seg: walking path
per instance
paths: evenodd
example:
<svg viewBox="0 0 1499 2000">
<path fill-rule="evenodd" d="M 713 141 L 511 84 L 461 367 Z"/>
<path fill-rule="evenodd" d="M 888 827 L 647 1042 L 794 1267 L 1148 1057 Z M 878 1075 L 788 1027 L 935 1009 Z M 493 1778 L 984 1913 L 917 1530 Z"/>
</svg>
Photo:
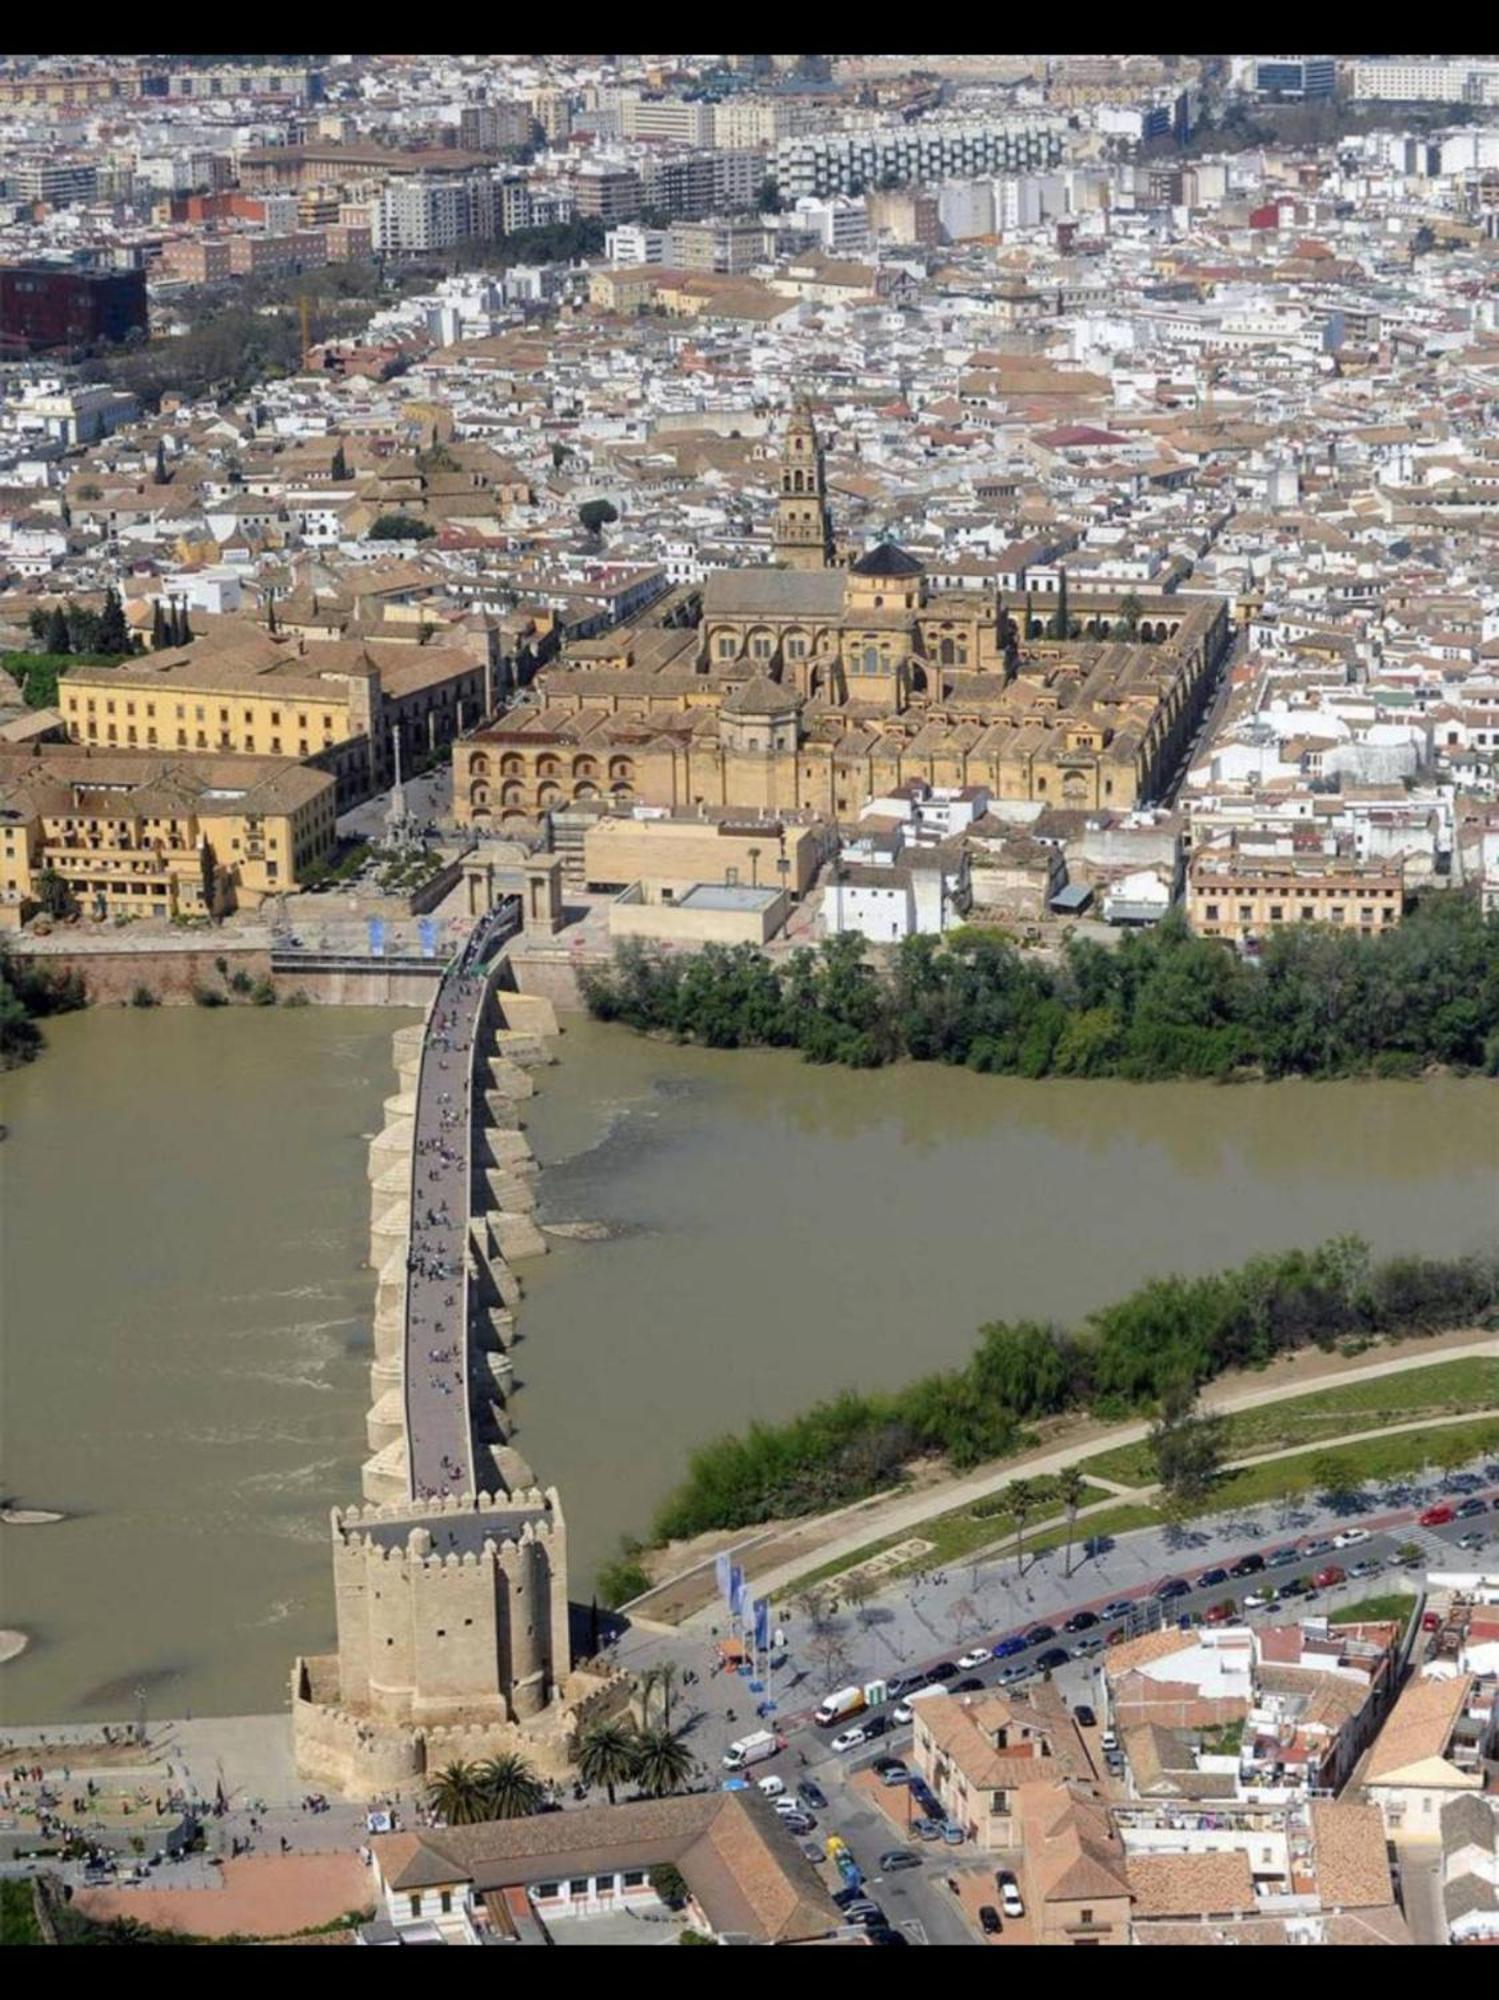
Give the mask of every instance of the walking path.
<svg viewBox="0 0 1499 2000">
<path fill-rule="evenodd" d="M 759 1532 L 735 1552 L 759 1595 L 782 1596 L 808 1568 L 821 1568 L 881 1540 L 918 1528 L 923 1522 L 996 1493 L 1019 1476 L 1044 1476 L 1108 1450 L 1143 1441 L 1151 1427 L 1144 1421 L 1117 1427 L 1096 1427 L 1062 1447 L 1043 1449 L 958 1480 L 895 1499 L 840 1512 L 849 1520 L 849 1529 L 819 1542 L 815 1531 L 840 1516 L 826 1516 L 806 1525 L 809 1543 L 795 1558 L 757 1571 L 753 1550 L 768 1551 L 781 1536 Z M 1445 1341 L 1439 1352 L 1426 1342 L 1415 1352 L 1348 1371 L 1327 1382 L 1288 1381 L 1276 1386 L 1225 1392 L 1221 1385 L 1208 1385 L 1201 1396 L 1203 1406 L 1214 1413 L 1233 1414 L 1329 1388 L 1393 1376 L 1451 1357 L 1455 1347 L 1465 1356 L 1499 1358 L 1499 1336 L 1480 1330 Z M 706 1565 L 704 1600 L 682 1619 L 682 1626 L 693 1629 L 710 1624 L 719 1616 L 711 1559 Z M 1337 1440 L 1327 1439 L 1264 1456 L 1294 1456 L 1313 1448 L 1331 1449 Z M 642 1602 L 647 1616 L 664 1585 Z M 1429 1418 L 1402 1428 L 1424 1428 L 1441 1420 Z"/>
</svg>

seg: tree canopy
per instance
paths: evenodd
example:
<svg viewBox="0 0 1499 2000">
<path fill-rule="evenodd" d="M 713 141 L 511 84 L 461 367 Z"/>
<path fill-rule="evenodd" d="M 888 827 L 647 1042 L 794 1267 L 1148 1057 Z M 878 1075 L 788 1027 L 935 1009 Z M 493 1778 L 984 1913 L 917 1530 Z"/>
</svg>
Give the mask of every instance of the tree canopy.
<svg viewBox="0 0 1499 2000">
<path fill-rule="evenodd" d="M 1435 1065 L 1499 1075 L 1499 916 L 1484 917 L 1475 897 L 1451 890 L 1429 893 L 1401 926 L 1371 937 L 1312 925 L 1273 933 L 1257 963 L 1241 959 L 1223 941 L 1192 935 L 1180 913 L 1112 948 L 1073 938 L 1053 968 L 999 934 L 976 930 L 907 939 L 886 971 L 868 961 L 862 939 L 844 934 L 775 963 L 752 946 L 711 946 L 688 958 L 621 941 L 609 966 L 583 976 L 584 1000 L 595 1017 L 720 1048 L 796 1047 L 807 1060 L 868 1067 L 902 1057 L 1020 1076 L 1171 1078 L 1406 1076 Z"/>
</svg>

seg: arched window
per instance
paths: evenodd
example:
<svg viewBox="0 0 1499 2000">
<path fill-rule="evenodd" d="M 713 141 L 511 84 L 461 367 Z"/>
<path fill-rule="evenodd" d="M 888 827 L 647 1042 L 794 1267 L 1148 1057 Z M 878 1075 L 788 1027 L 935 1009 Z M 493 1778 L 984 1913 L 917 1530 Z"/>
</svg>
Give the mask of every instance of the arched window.
<svg viewBox="0 0 1499 2000">
<path fill-rule="evenodd" d="M 501 773 L 507 777 L 519 777 L 524 775 L 524 759 L 518 754 L 508 754 L 501 760 Z"/>
<path fill-rule="evenodd" d="M 940 644 L 940 654 L 941 664 L 945 666 L 953 666 L 955 659 L 955 644 L 951 638 L 943 638 Z"/>
<path fill-rule="evenodd" d="M 483 777 L 488 775 L 490 767 L 488 757 L 482 752 L 476 752 L 470 757 L 469 764 L 470 777 Z"/>
<path fill-rule="evenodd" d="M 872 645 L 868 645 L 863 649 L 862 660 L 864 672 L 870 674 L 879 673 L 881 664 L 878 648 Z"/>
</svg>

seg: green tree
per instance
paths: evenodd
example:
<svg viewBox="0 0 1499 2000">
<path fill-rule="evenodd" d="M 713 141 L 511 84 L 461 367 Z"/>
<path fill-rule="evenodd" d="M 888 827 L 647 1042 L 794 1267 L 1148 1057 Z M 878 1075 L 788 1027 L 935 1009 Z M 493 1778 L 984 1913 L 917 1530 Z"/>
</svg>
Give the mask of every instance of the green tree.
<svg viewBox="0 0 1499 2000">
<path fill-rule="evenodd" d="M 585 531 L 596 540 L 600 538 L 604 527 L 612 524 L 619 519 L 618 511 L 609 500 L 595 499 L 581 503 L 578 509 L 578 518 Z"/>
<path fill-rule="evenodd" d="M 1070 1577 L 1074 1529 L 1077 1512 L 1086 1489 L 1086 1479 L 1075 1465 L 1064 1469 L 1057 1478 L 1056 1491 L 1066 1510 L 1066 1546 L 1064 1564 L 1064 1577 Z"/>
<path fill-rule="evenodd" d="M 48 865 L 37 878 L 37 899 L 42 911 L 49 917 L 58 920 L 69 918 L 77 913 L 77 902 L 66 880 L 55 868 Z"/>
<path fill-rule="evenodd" d="M 127 655 L 131 649 L 131 640 L 118 591 L 111 586 L 106 592 L 103 610 L 100 618 L 96 640 L 98 651 L 109 655 Z"/>
<path fill-rule="evenodd" d="M 340 438 L 330 465 L 330 479 L 335 484 L 342 484 L 347 482 L 350 476 L 348 464 L 342 440 Z"/>
<path fill-rule="evenodd" d="M 171 646 L 172 642 L 162 599 L 158 596 L 153 602 L 153 611 L 151 645 L 153 650 L 166 650 Z"/>
<path fill-rule="evenodd" d="M 1120 606 L 1120 615 L 1125 636 L 1132 641 L 1137 637 L 1144 607 L 1140 598 L 1131 590 L 1123 599 Z"/>
<path fill-rule="evenodd" d="M 605 1719 L 594 1724 L 581 1739 L 577 1760 L 579 1774 L 585 1784 L 605 1787 L 611 1807 L 616 1801 L 616 1786 L 629 1782 L 634 1777 L 638 1761 L 638 1740 L 633 1730 L 617 1719 Z"/>
<path fill-rule="evenodd" d="M 58 606 L 50 610 L 46 627 L 45 650 L 48 654 L 65 655 L 72 651 L 67 617 L 62 607 Z"/>
<path fill-rule="evenodd" d="M 1223 1417 L 1204 1413 L 1195 1406 L 1191 1388 L 1176 1387 L 1169 1391 L 1147 1440 L 1154 1457 L 1158 1479 L 1167 1500 L 1195 1510 L 1207 1498 L 1218 1476 L 1226 1445 L 1227 1423 Z"/>
<path fill-rule="evenodd" d="M 396 513 L 379 517 L 368 530 L 367 539 L 381 540 L 421 541 L 435 537 L 436 531 L 428 522 L 405 514 Z"/>
<path fill-rule="evenodd" d="M 1059 572 L 1059 579 L 1056 610 L 1052 622 L 1052 637 L 1058 639 L 1067 639 L 1071 634 L 1068 606 L 1068 591 L 1066 566 L 1062 565 Z"/>
<path fill-rule="evenodd" d="M 1349 1504 L 1357 1495 L 1358 1483 L 1351 1474 L 1348 1462 L 1342 1455 L 1335 1453 L 1323 1453 L 1312 1462 L 1310 1470 L 1313 1486 L 1325 1502 L 1337 1510 Z"/>
<path fill-rule="evenodd" d="M 156 448 L 154 477 L 156 484 L 161 485 L 169 483 L 169 475 L 166 463 L 164 447 L 164 440 L 158 439 Z"/>
<path fill-rule="evenodd" d="M 652 1866 L 648 1871 L 649 1885 L 661 1902 L 671 1909 L 678 1909 L 685 1905 L 689 1893 L 687 1883 L 675 1864 L 661 1863 Z"/>
<path fill-rule="evenodd" d="M 640 1788 L 648 1797 L 661 1797 L 681 1790 L 692 1771 L 694 1759 L 684 1736 L 663 1726 L 642 1731 L 638 1740 L 635 1776 Z"/>
<path fill-rule="evenodd" d="M 1023 1574 L 1023 1533 L 1027 1523 L 1039 1503 L 1039 1490 L 1035 1482 L 1022 1478 L 1012 1482 L 1007 1488 L 1005 1496 L 1015 1525 L 1015 1542 L 1017 1574 Z"/>
<path fill-rule="evenodd" d="M 786 205 L 774 176 L 768 176 L 760 183 L 755 200 L 755 207 L 760 214 L 778 215 L 784 211 Z"/>
<path fill-rule="evenodd" d="M 530 1816 L 538 1810 L 543 1798 L 543 1788 L 531 1766 L 519 1754 L 503 1751 L 478 1766 L 477 1776 L 488 1818 L 512 1819 Z"/>
<path fill-rule="evenodd" d="M 451 1826 L 479 1823 L 489 1817 L 488 1802 L 478 1768 L 471 1762 L 457 1760 L 439 1771 L 428 1786 L 428 1797 L 435 1811 Z"/>
</svg>

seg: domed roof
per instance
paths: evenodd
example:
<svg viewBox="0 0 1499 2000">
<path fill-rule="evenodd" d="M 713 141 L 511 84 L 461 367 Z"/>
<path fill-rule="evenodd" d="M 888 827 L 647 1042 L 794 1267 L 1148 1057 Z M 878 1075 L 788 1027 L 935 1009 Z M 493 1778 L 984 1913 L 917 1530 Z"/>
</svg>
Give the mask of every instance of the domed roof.
<svg viewBox="0 0 1499 2000">
<path fill-rule="evenodd" d="M 924 564 L 892 542 L 885 541 L 868 551 L 851 565 L 851 574 L 884 578 L 897 578 L 924 574 Z"/>
</svg>

